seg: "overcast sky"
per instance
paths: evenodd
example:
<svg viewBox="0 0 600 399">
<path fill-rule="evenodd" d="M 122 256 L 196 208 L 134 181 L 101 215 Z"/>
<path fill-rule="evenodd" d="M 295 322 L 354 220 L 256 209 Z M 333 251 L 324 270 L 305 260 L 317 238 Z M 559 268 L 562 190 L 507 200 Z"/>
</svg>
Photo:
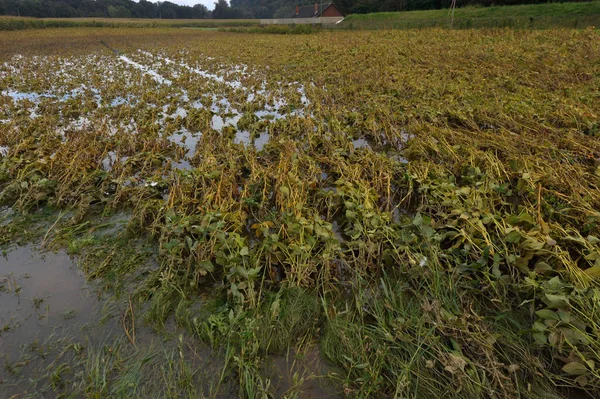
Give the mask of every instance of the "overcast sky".
<svg viewBox="0 0 600 399">
<path fill-rule="evenodd" d="M 203 4 L 208 7 L 209 10 L 212 10 L 214 7 L 214 2 L 217 0 L 169 0 L 170 2 L 182 5 L 185 5 L 192 6 L 196 4 Z"/>
</svg>

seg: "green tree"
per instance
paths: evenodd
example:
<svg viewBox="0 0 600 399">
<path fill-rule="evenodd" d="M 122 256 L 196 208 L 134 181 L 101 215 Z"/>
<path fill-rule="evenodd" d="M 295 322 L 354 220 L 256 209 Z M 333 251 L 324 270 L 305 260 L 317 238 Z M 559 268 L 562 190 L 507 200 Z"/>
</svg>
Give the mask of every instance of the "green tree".
<svg viewBox="0 0 600 399">
<path fill-rule="evenodd" d="M 131 16 L 131 11 L 126 8 L 122 6 L 115 6 L 117 7 L 110 5 L 112 6 L 108 6 L 108 15 L 112 18 L 130 18 Z"/>
</svg>

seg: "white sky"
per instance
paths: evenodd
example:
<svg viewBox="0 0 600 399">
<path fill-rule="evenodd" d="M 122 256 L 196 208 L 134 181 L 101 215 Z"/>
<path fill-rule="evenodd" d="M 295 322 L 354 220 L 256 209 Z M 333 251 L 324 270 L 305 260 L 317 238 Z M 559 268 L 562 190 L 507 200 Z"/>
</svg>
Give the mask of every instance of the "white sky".
<svg viewBox="0 0 600 399">
<path fill-rule="evenodd" d="M 196 4 L 203 4 L 208 7 L 209 11 L 210 10 L 214 9 L 214 4 L 216 0 L 169 0 L 170 2 L 181 5 L 185 5 L 192 6 Z"/>
</svg>

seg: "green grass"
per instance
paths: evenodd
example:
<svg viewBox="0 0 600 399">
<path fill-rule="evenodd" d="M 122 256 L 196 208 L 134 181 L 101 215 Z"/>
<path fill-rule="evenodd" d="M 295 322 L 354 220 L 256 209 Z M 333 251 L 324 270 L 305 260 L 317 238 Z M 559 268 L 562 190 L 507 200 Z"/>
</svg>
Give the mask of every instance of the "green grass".
<svg viewBox="0 0 600 399">
<path fill-rule="evenodd" d="M 19 359 L 5 362 L 2 371 L 6 373 L 6 384 L 3 388 L 8 397 L 37 398 L 43 394 L 52 397 L 121 398 L 130 397 L 178 398 L 215 397 L 222 360 L 208 354 L 183 335 L 166 337 L 134 346 L 129 344 L 122 336 L 109 336 L 98 342 L 69 335 L 54 335 L 46 341 L 32 343 L 23 348 L 23 353 Z M 220 386 L 222 394 L 232 389 L 223 382 Z"/>
<path fill-rule="evenodd" d="M 488 7 L 471 7 L 457 8 L 454 13 L 454 28 L 482 28 L 505 27 L 543 29 L 555 27 L 581 28 L 600 25 L 600 1 L 594 1 L 585 3 L 555 3 L 528 5 Z M 451 16 L 448 9 L 436 10 L 376 13 L 348 16 L 338 27 L 344 29 L 404 29 L 434 27 L 450 27 L 451 21 Z"/>
<path fill-rule="evenodd" d="M 309 25 L 263 25 L 259 26 L 239 27 L 226 27 L 218 28 L 222 31 L 240 33 L 272 34 L 291 34 L 295 35 L 302 34 L 314 34 L 322 31 L 322 27 Z"/>
<path fill-rule="evenodd" d="M 145 19 L 80 18 L 42 18 L 14 17 L 0 16 L 0 31 L 7 30 L 42 29 L 49 28 L 84 27 L 107 27 L 118 28 L 122 27 L 135 28 L 170 27 L 193 28 L 209 28 L 232 27 L 240 27 L 258 25 L 259 20 L 247 20 L 243 19 L 235 20 L 192 19 L 171 20 Z"/>
</svg>

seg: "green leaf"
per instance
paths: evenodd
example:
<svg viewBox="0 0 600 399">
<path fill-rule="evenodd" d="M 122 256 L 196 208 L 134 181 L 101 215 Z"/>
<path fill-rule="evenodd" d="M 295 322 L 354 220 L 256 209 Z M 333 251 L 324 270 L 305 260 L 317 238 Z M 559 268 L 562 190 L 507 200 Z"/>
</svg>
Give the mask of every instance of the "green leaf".
<svg viewBox="0 0 600 399">
<path fill-rule="evenodd" d="M 258 267 L 247 270 L 248 278 L 251 279 L 256 278 L 259 274 L 262 268 L 262 266 L 258 266 Z"/>
<path fill-rule="evenodd" d="M 567 297 L 563 295 L 545 294 L 545 296 L 547 300 L 545 301 L 550 308 L 555 308 L 567 306 L 569 303 L 569 301 Z"/>
<path fill-rule="evenodd" d="M 537 262 L 534 269 L 536 273 L 542 274 L 544 273 L 553 271 L 552 267 L 548 264 L 546 262 L 540 261 L 541 262 Z"/>
<path fill-rule="evenodd" d="M 537 321 L 533 323 L 532 328 L 534 330 L 538 332 L 542 332 L 546 330 L 547 328 L 547 326 L 538 321 Z"/>
<path fill-rule="evenodd" d="M 534 339 L 537 345 L 542 346 L 547 344 L 547 340 L 545 335 L 541 333 L 533 333 L 532 336 Z"/>
<path fill-rule="evenodd" d="M 559 320 L 559 316 L 556 312 L 549 309 L 543 309 L 535 312 L 537 316 L 543 319 Z"/>
<path fill-rule="evenodd" d="M 467 195 L 469 195 L 471 191 L 471 188 L 469 187 L 463 187 L 458 190 L 457 191 L 458 194 Z"/>
<path fill-rule="evenodd" d="M 431 227 L 427 225 L 423 225 L 422 227 L 421 225 L 421 232 L 424 237 L 428 238 L 432 237 L 435 233 L 435 230 Z"/>
<path fill-rule="evenodd" d="M 531 225 L 535 225 L 535 222 L 532 216 L 528 214 L 524 213 L 518 216 L 519 222 L 523 222 L 527 223 Z"/>
<path fill-rule="evenodd" d="M 279 316 L 280 310 L 280 299 L 278 298 L 271 304 L 270 308 L 271 316 L 274 320 L 275 319 Z"/>
<path fill-rule="evenodd" d="M 207 261 L 209 260 L 205 261 L 201 261 L 198 265 L 198 267 L 201 271 L 208 272 L 213 272 L 214 268 L 214 266 L 211 261 Z"/>
<path fill-rule="evenodd" d="M 423 224 L 423 218 L 421 214 L 419 213 L 417 213 L 414 218 L 413 221 L 413 225 L 415 226 L 419 226 Z"/>
<path fill-rule="evenodd" d="M 584 387 L 589 383 L 589 381 L 586 375 L 580 375 L 574 380 L 579 386 Z"/>
<path fill-rule="evenodd" d="M 536 240 L 531 237 L 527 237 L 523 244 L 522 243 L 522 248 L 530 250 L 537 251 L 541 250 L 544 246 L 546 242 L 541 242 Z"/>
<path fill-rule="evenodd" d="M 589 268 L 584 271 L 587 275 L 591 277 L 598 278 L 600 277 L 600 265 L 594 265 L 594 266 Z"/>
<path fill-rule="evenodd" d="M 221 172 L 219 170 L 215 170 L 215 171 L 205 174 L 205 177 L 209 179 L 214 179 L 220 176 Z"/>
<path fill-rule="evenodd" d="M 505 240 L 507 243 L 511 243 L 515 244 L 519 242 L 520 241 L 522 237 L 519 231 L 513 230 L 505 236 Z"/>
<path fill-rule="evenodd" d="M 557 313 L 561 321 L 566 323 L 570 323 L 572 320 L 571 314 L 562 310 L 558 310 L 558 312 Z"/>
<path fill-rule="evenodd" d="M 566 373 L 570 375 L 581 375 L 586 374 L 588 370 L 586 366 L 580 363 L 576 362 L 571 362 L 563 366 L 562 370 Z"/>
</svg>

